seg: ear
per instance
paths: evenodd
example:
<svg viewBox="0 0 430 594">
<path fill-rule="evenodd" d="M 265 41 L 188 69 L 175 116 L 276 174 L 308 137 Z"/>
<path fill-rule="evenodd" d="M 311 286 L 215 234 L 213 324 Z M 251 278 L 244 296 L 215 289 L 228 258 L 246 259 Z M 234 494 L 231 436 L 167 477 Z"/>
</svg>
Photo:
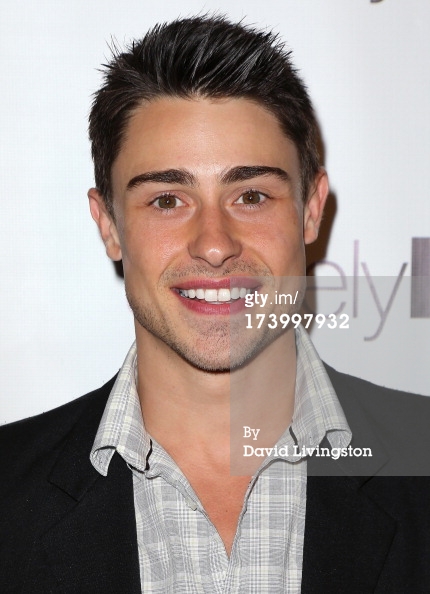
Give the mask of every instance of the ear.
<svg viewBox="0 0 430 594">
<path fill-rule="evenodd" d="M 317 239 L 324 208 L 329 192 L 328 178 L 325 169 L 320 168 L 312 185 L 309 196 L 304 208 L 304 240 L 305 244 L 309 244 L 313 242 Z"/>
<path fill-rule="evenodd" d="M 91 188 L 88 192 L 89 204 L 92 217 L 96 223 L 105 246 L 108 257 L 114 261 L 118 261 L 122 259 L 122 254 L 117 229 L 111 214 L 108 211 L 105 201 L 99 191 L 95 188 Z"/>
</svg>

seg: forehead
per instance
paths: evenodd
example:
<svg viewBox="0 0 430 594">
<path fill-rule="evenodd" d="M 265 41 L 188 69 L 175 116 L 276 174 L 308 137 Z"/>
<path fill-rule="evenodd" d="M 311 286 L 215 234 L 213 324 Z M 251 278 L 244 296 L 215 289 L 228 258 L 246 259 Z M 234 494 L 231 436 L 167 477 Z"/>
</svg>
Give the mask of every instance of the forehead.
<svg viewBox="0 0 430 594">
<path fill-rule="evenodd" d="M 121 148 L 112 168 L 113 189 L 120 191 L 132 177 L 146 171 L 174 168 L 188 169 L 198 178 L 216 175 L 225 170 L 238 165 L 264 165 L 286 169 L 293 180 L 299 181 L 299 163 L 297 151 L 293 143 L 284 133 L 276 117 L 262 106 L 247 99 L 225 99 L 215 100 L 206 98 L 186 99 L 163 97 L 143 105 L 136 109 L 127 124 Z"/>
</svg>

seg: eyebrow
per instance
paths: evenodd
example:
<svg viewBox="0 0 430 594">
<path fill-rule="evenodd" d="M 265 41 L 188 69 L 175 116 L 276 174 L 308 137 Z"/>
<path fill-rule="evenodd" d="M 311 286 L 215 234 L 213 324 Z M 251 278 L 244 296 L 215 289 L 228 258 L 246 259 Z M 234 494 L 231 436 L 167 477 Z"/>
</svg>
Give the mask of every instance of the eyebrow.
<svg viewBox="0 0 430 594">
<path fill-rule="evenodd" d="M 278 178 L 282 181 L 290 182 L 291 180 L 290 175 L 284 170 L 278 167 L 260 166 L 238 166 L 232 168 L 222 175 L 221 179 L 221 183 L 228 184 L 243 181 L 254 178 L 264 176 L 274 176 Z"/>
<path fill-rule="evenodd" d="M 180 169 L 168 169 L 161 171 L 152 171 L 137 175 L 128 182 L 126 189 L 130 190 L 138 186 L 148 183 L 155 183 L 176 184 L 195 187 L 196 183 L 196 178 L 191 173 L 186 170 Z"/>
<path fill-rule="evenodd" d="M 126 189 L 130 190 L 141 185 L 148 183 L 153 183 L 176 184 L 185 186 L 194 187 L 198 185 L 196 177 L 191 173 L 184 169 L 169 169 L 160 171 L 152 171 L 137 175 L 128 182 Z M 236 166 L 223 173 L 220 177 L 220 182 L 226 185 L 264 176 L 274 176 L 285 182 L 291 182 L 291 177 L 286 171 L 278 167 L 262 166 Z"/>
</svg>

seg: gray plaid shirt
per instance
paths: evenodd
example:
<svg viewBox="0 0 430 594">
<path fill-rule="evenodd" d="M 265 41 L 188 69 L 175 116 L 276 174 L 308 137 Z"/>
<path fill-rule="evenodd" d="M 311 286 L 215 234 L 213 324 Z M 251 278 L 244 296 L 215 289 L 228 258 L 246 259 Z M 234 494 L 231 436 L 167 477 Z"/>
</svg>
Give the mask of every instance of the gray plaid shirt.
<svg viewBox="0 0 430 594">
<path fill-rule="evenodd" d="M 105 477 L 108 473 L 109 462 L 116 451 L 124 458 L 133 474 L 135 508 L 142 592 L 156 594 L 299 594 L 301 587 L 307 482 L 306 459 L 272 455 L 266 458 L 252 479 L 246 493 L 230 558 L 226 552 L 222 541 L 185 476 L 164 449 L 148 435 L 143 424 L 136 384 L 136 348 L 133 344 L 126 358 L 108 400 L 90 456 L 92 464 Z M 300 327 L 296 330 L 297 362 L 295 405 L 291 429 L 286 431 L 277 443 L 278 450 L 284 445 L 293 450 L 295 436 L 299 449 L 319 445 L 326 435 L 331 447 L 347 447 L 351 440 L 351 432 L 328 376 L 306 332 Z"/>
</svg>

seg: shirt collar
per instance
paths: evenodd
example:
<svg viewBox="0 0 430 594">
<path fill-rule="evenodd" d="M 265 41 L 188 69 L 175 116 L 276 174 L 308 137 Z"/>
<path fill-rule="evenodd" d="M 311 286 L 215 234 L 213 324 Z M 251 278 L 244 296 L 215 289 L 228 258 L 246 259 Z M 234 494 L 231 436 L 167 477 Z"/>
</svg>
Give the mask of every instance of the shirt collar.
<svg viewBox="0 0 430 594">
<path fill-rule="evenodd" d="M 144 426 L 136 384 L 137 370 L 137 358 L 136 343 L 133 343 L 120 370 L 106 405 L 90 455 L 90 459 L 93 465 L 102 475 L 106 476 L 111 458 L 116 450 L 124 459 L 128 465 L 141 471 L 145 470 L 147 457 L 151 447 L 150 438 Z"/>
<path fill-rule="evenodd" d="M 350 443 L 352 434 L 338 399 L 322 362 L 305 330 L 300 325 L 296 330 L 297 367 L 296 374 L 295 403 L 291 428 L 298 445 L 309 447 L 319 445 L 326 435 L 332 447 L 345 447 Z M 151 449 L 151 440 L 144 426 L 136 384 L 137 370 L 136 343 L 131 347 L 121 368 L 108 400 L 90 455 L 91 463 L 103 476 L 107 476 L 110 460 L 116 450 L 130 466 L 142 472 L 147 468 L 147 459 Z M 279 441 L 279 445 L 291 440 L 291 433 L 288 428 Z"/>
<path fill-rule="evenodd" d="M 326 435 L 331 447 L 345 447 L 351 442 L 352 434 L 339 401 L 323 364 L 307 332 L 299 325 L 296 332 L 297 367 L 296 372 L 295 405 L 291 427 L 296 438 L 299 446 L 313 447 L 319 445 Z"/>
</svg>

